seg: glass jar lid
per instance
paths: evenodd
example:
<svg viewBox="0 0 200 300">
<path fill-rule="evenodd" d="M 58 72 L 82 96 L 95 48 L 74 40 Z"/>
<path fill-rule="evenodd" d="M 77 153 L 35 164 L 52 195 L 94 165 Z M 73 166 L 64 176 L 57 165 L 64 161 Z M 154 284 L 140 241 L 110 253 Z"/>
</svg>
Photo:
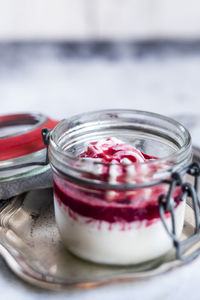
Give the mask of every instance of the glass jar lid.
<svg viewBox="0 0 200 300">
<path fill-rule="evenodd" d="M 20 113 L 16 114 L 12 114 L 8 115 L 0 116 L 0 182 L 5 182 L 18 179 L 24 177 L 30 176 L 44 172 L 49 166 L 40 166 L 34 165 L 26 167 L 21 168 L 20 165 L 32 164 L 36 161 L 41 161 L 45 159 L 46 153 L 45 145 L 44 145 L 42 137 L 41 132 L 44 127 L 48 127 L 49 129 L 53 129 L 58 123 L 58 121 L 51 119 L 46 116 L 42 114 L 36 113 Z"/>
</svg>

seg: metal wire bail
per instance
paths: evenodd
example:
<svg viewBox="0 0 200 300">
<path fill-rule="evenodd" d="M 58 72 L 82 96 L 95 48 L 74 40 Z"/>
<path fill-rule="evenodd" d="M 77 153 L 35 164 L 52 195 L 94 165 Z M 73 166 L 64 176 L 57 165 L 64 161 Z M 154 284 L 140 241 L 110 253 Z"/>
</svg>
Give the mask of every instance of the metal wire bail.
<svg viewBox="0 0 200 300">
<path fill-rule="evenodd" d="M 172 173 L 171 177 L 171 181 L 169 183 L 169 189 L 167 194 L 162 194 L 159 198 L 158 202 L 159 208 L 159 214 L 164 227 L 167 233 L 170 237 L 176 250 L 176 258 L 182 261 L 186 262 L 190 261 L 200 254 L 200 249 L 198 249 L 192 253 L 188 255 L 185 254 L 186 250 L 192 245 L 199 239 L 199 232 L 200 228 L 199 217 L 199 210 L 200 206 L 198 194 L 199 183 L 200 171 L 200 163 L 194 162 L 186 168 L 179 172 Z M 173 198 L 173 193 L 176 187 L 180 186 L 182 190 L 182 196 L 180 200 L 183 201 L 187 199 L 187 198 L 191 198 L 192 202 L 192 206 L 194 213 L 195 225 L 194 234 L 188 238 L 182 241 L 178 240 L 177 234 L 175 218 L 175 202 Z M 194 177 L 194 187 L 191 183 L 183 181 L 183 174 L 188 174 Z M 165 219 L 165 214 L 167 211 L 171 217 L 171 231 L 168 226 Z"/>
</svg>

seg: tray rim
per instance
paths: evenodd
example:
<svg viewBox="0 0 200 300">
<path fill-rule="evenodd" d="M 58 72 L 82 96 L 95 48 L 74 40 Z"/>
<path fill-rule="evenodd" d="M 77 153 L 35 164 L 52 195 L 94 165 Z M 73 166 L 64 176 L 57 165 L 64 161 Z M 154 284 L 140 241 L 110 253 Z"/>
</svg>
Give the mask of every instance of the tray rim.
<svg viewBox="0 0 200 300">
<path fill-rule="evenodd" d="M 96 281 L 87 281 L 78 283 L 68 282 L 57 282 L 49 280 L 44 280 L 39 272 L 35 271 L 32 267 L 27 264 L 23 258 L 15 248 L 11 248 L 9 244 L 7 246 L 0 243 L 0 255 L 2 256 L 6 263 L 13 273 L 26 282 L 37 287 L 45 289 L 54 291 L 58 291 L 70 289 L 88 289 L 102 286 L 111 284 L 124 283 L 131 283 L 144 281 L 149 280 L 162 275 L 170 273 L 172 271 L 189 264 L 193 262 L 199 258 L 197 257 L 193 258 L 193 260 L 189 262 L 180 262 L 177 260 L 171 261 L 165 264 L 160 264 L 159 267 L 154 269 L 153 274 L 149 274 L 152 270 L 143 271 L 141 272 L 135 273 L 133 278 L 131 274 L 124 274 L 124 279 L 122 274 L 115 278 Z M 12 251 L 16 251 L 19 259 L 19 261 L 16 261 L 16 256 L 15 258 Z M 162 268 L 168 264 L 169 268 L 162 270 Z"/>
</svg>

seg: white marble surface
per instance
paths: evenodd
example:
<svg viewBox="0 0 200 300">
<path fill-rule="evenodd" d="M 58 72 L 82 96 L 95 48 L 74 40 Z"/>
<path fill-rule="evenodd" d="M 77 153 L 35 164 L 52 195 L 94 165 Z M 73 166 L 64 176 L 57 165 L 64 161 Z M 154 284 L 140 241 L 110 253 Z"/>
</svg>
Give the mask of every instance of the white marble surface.
<svg viewBox="0 0 200 300">
<path fill-rule="evenodd" d="M 0 94 L 1 114 L 19 111 L 40 111 L 56 118 L 64 118 L 80 112 L 97 109 L 114 108 L 127 108 L 147 110 L 161 113 L 167 115 L 173 115 L 188 114 L 187 123 L 191 127 L 194 143 L 200 145 L 200 123 L 197 118 L 200 114 L 199 86 L 200 70 L 200 56 L 195 52 L 180 54 L 172 51 L 167 54 L 158 54 L 144 55 L 143 57 L 131 56 L 129 52 L 125 51 L 120 59 L 110 59 L 103 57 L 77 58 L 79 57 L 67 58 L 58 56 L 56 49 L 46 48 L 28 55 L 26 52 L 13 54 L 9 49 L 0 56 Z M 1 258 L 0 260 L 0 281 L 1 293 L 0 299 L 24 300 L 35 299 L 68 299 L 97 300 L 104 299 L 115 300 L 122 299 L 131 300 L 135 299 L 150 300 L 160 299 L 165 300 L 174 299 L 179 300 L 192 299 L 199 299 L 200 259 L 180 269 L 145 282 L 112 285 L 90 290 L 70 291 L 59 293 L 54 293 L 35 288 L 23 282 L 12 274 Z"/>
</svg>

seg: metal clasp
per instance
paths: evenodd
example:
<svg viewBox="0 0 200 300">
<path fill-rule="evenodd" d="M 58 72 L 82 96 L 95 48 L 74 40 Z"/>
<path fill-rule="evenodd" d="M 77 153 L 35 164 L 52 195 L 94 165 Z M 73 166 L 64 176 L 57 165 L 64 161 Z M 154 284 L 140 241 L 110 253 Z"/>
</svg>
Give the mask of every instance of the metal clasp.
<svg viewBox="0 0 200 300">
<path fill-rule="evenodd" d="M 176 250 L 176 258 L 182 261 L 186 262 L 190 261 L 200 254 L 200 249 L 198 249 L 188 255 L 184 255 L 184 252 L 200 238 L 200 234 L 199 211 L 200 206 L 198 194 L 199 183 L 200 173 L 200 163 L 194 162 L 186 168 L 179 172 L 172 173 L 171 179 L 169 183 L 169 189 L 167 194 L 163 194 L 160 196 L 158 201 L 160 218 L 167 233 L 170 237 Z M 175 219 L 175 203 L 173 197 L 174 189 L 179 186 L 182 190 L 182 196 L 180 200 L 183 201 L 189 197 L 192 201 L 192 207 L 194 212 L 195 226 L 194 230 L 194 234 L 188 238 L 182 241 L 179 240 L 177 236 L 177 231 Z M 191 183 L 183 181 L 183 174 L 188 174 L 194 177 L 194 187 Z M 165 218 L 165 214 L 167 211 L 171 217 L 171 231 L 168 227 Z"/>
</svg>

